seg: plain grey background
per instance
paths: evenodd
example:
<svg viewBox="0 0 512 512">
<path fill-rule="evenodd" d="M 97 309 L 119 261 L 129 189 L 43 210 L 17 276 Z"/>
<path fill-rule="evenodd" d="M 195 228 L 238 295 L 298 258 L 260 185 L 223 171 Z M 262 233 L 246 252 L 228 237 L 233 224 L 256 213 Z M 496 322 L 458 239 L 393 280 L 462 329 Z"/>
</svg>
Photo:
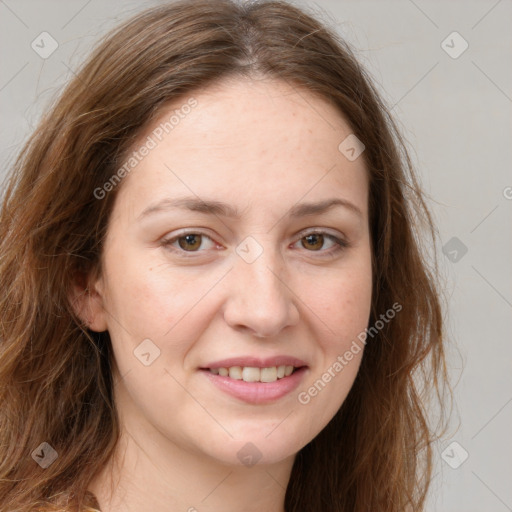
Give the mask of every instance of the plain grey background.
<svg viewBox="0 0 512 512">
<path fill-rule="evenodd" d="M 449 2 L 420 0 L 377 1 L 295 0 L 295 4 L 316 13 L 354 46 L 361 61 L 370 72 L 399 123 L 424 186 L 439 229 L 439 260 L 445 277 L 448 305 L 446 312 L 449 364 L 456 401 L 451 432 L 436 447 L 436 474 L 427 510 L 443 512 L 512 512 L 512 442 L 510 434 L 512 423 L 512 273 L 511 269 L 512 197 L 512 65 L 511 0 L 453 1 Z M 1 151 L 1 178 L 50 100 L 58 93 L 100 36 L 120 21 L 146 7 L 160 3 L 156 1 L 44 0 L 0 0 L 0 32 L 2 64 L 0 69 Z M 42 32 L 48 32 L 59 46 L 48 58 L 42 58 L 30 45 L 40 40 Z"/>
</svg>

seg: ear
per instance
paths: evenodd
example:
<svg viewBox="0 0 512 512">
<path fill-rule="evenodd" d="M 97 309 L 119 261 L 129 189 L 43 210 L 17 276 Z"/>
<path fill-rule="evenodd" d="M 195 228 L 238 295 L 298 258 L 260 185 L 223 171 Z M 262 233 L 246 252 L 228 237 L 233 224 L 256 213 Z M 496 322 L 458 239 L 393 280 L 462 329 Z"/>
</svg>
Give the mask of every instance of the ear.
<svg viewBox="0 0 512 512">
<path fill-rule="evenodd" d="M 74 275 L 71 286 L 70 296 L 69 299 L 75 313 L 89 329 L 98 332 L 102 332 L 107 330 L 107 317 L 104 305 L 103 284 L 102 279 L 95 276 L 95 272 L 89 273 L 82 271 L 77 271 Z"/>
</svg>

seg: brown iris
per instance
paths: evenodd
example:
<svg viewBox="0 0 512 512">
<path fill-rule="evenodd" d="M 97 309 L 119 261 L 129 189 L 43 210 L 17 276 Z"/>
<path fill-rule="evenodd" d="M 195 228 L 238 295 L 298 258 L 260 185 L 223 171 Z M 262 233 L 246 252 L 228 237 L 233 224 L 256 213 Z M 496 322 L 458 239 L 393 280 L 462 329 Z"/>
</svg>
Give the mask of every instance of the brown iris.
<svg viewBox="0 0 512 512">
<path fill-rule="evenodd" d="M 318 250 L 322 248 L 324 240 L 324 238 L 322 234 L 311 234 L 302 238 L 302 245 L 306 248 L 304 244 L 304 240 L 307 240 L 307 244 L 311 245 L 310 246 L 309 248 L 313 250 Z"/>
<path fill-rule="evenodd" d="M 179 246 L 184 250 L 194 250 L 200 247 L 202 239 L 202 235 L 198 234 L 188 234 L 179 238 Z"/>
</svg>

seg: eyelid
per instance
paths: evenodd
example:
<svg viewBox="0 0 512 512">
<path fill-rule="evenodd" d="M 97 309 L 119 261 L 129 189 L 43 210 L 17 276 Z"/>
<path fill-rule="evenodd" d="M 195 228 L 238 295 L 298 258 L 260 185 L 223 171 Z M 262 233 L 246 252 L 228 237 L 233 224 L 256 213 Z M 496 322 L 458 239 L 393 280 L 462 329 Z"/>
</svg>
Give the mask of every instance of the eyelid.
<svg viewBox="0 0 512 512">
<path fill-rule="evenodd" d="M 311 228 L 307 228 L 294 235 L 300 239 L 310 234 L 320 234 L 327 235 L 331 237 L 339 239 L 346 242 L 345 237 L 342 233 L 338 232 L 333 232 L 327 228 L 313 227 Z"/>
</svg>

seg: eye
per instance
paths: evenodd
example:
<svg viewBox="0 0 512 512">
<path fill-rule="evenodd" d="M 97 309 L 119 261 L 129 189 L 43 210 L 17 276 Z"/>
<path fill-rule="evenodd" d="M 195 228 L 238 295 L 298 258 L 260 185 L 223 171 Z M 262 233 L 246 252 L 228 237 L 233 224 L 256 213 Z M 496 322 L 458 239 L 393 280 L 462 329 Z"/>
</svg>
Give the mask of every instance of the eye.
<svg viewBox="0 0 512 512">
<path fill-rule="evenodd" d="M 162 245 L 172 250 L 188 252 L 202 252 L 201 250 L 212 248 L 215 244 L 211 238 L 204 233 L 194 232 L 187 232 L 166 240 L 162 240 Z"/>
<path fill-rule="evenodd" d="M 300 242 L 301 246 L 311 252 L 317 252 L 331 254 L 335 254 L 349 246 L 348 242 L 340 238 L 328 233 L 320 231 L 314 231 L 306 234 L 296 243 Z M 327 249 L 325 249 L 325 242 L 329 243 Z"/>
</svg>

